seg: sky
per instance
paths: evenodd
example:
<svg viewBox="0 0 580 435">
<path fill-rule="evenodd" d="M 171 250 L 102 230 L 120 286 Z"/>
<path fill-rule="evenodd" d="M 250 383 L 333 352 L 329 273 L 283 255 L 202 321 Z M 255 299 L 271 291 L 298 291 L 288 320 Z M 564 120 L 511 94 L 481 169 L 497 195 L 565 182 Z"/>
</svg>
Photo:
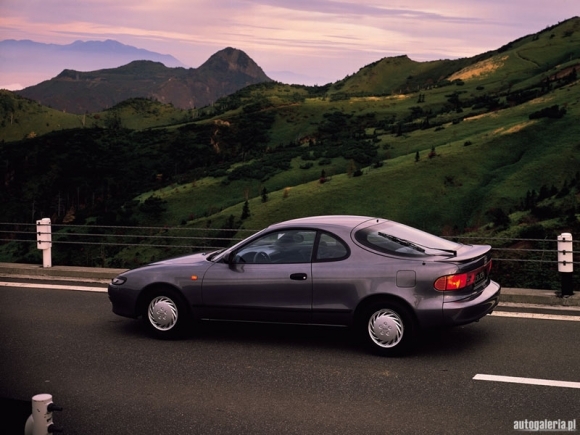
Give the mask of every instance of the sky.
<svg viewBox="0 0 580 435">
<path fill-rule="evenodd" d="M 125 44 L 173 56 L 189 67 L 197 68 L 217 51 L 227 47 L 233 47 L 244 51 L 273 79 L 289 83 L 320 84 L 337 81 L 371 63 L 390 56 L 406 55 L 416 61 L 469 57 L 498 48 L 515 39 L 536 32 L 580 14 L 580 0 L 364 0 L 197 0 L 0 0 L 0 39 L 26 39 L 45 43 L 68 44 L 78 40 L 84 41 L 113 39 Z"/>
</svg>

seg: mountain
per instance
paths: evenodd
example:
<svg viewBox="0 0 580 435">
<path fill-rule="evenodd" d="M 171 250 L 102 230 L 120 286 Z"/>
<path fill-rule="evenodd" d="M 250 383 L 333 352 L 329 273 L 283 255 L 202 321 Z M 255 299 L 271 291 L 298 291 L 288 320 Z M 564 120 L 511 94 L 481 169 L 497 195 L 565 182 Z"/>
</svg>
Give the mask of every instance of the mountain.
<svg viewBox="0 0 580 435">
<path fill-rule="evenodd" d="M 15 90 L 40 83 L 40 82 L 54 77 L 64 69 L 87 71 L 121 66 L 136 60 L 149 60 L 162 63 L 168 67 L 186 67 L 180 61 L 170 55 L 165 55 L 123 44 L 113 40 L 97 41 L 76 41 L 68 45 L 50 44 L 40 43 L 28 40 L 2 40 L 0 44 L 0 88 Z"/>
<path fill-rule="evenodd" d="M 145 61 L 135 61 L 117 68 L 83 72 L 67 69 L 54 78 L 16 92 L 22 96 L 37 101 L 46 106 L 78 114 L 101 111 L 127 99 L 139 97 L 155 99 L 165 103 L 170 103 L 179 108 L 188 109 L 205 106 L 248 85 L 271 81 L 257 64 L 243 51 L 228 47 L 216 53 L 197 69 L 169 68 L 159 62 Z"/>
</svg>

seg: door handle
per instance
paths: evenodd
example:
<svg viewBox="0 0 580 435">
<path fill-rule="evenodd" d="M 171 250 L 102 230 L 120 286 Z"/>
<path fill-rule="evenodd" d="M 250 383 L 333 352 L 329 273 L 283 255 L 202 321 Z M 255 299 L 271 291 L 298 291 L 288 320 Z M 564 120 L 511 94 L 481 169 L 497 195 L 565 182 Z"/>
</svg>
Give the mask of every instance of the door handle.
<svg viewBox="0 0 580 435">
<path fill-rule="evenodd" d="M 307 274 L 303 273 L 295 273 L 290 275 L 290 279 L 302 281 L 307 279 Z"/>
</svg>

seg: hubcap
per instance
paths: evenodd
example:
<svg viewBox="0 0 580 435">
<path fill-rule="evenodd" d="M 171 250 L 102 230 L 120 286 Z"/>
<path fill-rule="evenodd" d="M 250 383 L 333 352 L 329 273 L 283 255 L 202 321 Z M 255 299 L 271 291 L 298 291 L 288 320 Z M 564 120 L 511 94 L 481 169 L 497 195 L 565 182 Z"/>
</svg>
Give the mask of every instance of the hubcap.
<svg viewBox="0 0 580 435">
<path fill-rule="evenodd" d="M 404 331 L 404 327 L 402 319 L 395 311 L 388 309 L 382 309 L 375 312 L 370 318 L 368 324 L 368 330 L 370 337 L 374 343 L 383 348 L 391 348 L 397 345 L 402 340 Z"/>
<path fill-rule="evenodd" d="M 165 296 L 157 296 L 150 302 L 148 310 L 148 319 L 153 327 L 161 331 L 167 331 L 173 328 L 177 322 L 178 316 L 178 309 L 175 303 L 169 298 Z"/>
</svg>

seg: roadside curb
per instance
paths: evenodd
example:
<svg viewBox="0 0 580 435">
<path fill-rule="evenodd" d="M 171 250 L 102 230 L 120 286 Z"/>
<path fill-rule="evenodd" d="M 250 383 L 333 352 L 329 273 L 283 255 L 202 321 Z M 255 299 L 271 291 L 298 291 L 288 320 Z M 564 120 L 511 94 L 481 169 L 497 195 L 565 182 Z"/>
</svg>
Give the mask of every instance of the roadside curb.
<svg viewBox="0 0 580 435">
<path fill-rule="evenodd" d="M 102 268 L 79 267 L 73 266 L 56 266 L 47 268 L 37 265 L 9 263 L 0 263 L 0 277 L 20 278 L 50 280 L 50 279 L 61 280 L 66 280 L 82 282 L 99 282 L 103 281 L 110 282 L 110 280 L 128 269 Z"/>
<path fill-rule="evenodd" d="M 502 288 L 500 299 L 501 303 L 519 303 L 554 306 L 559 306 L 580 307 L 580 293 L 576 292 L 573 296 L 561 297 L 559 295 L 559 291 L 549 290 L 526 289 L 512 288 Z"/>
</svg>

